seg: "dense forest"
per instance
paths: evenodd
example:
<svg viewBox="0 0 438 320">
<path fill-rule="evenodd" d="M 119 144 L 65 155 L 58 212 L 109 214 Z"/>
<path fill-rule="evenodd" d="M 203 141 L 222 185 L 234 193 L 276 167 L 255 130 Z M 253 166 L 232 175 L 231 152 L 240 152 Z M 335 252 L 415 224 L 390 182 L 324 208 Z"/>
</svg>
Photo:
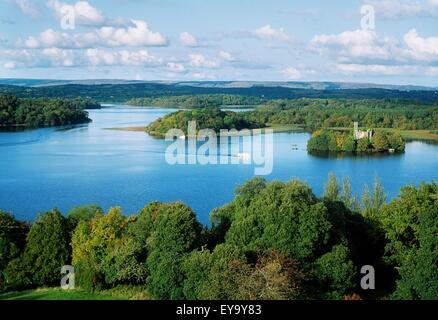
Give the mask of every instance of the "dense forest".
<svg viewBox="0 0 438 320">
<path fill-rule="evenodd" d="M 204 87 L 175 84 L 169 84 L 150 82 L 146 83 L 116 84 L 72 84 L 34 87 L 28 87 L 8 85 L 0 85 L 0 93 L 13 94 L 21 98 L 52 97 L 73 99 L 77 97 L 86 97 L 94 99 L 101 102 L 119 102 L 124 103 L 129 100 L 135 98 L 190 95 L 207 94 L 218 94 L 241 95 L 266 99 L 289 99 L 312 98 L 335 99 L 405 99 L 419 102 L 427 104 L 432 104 L 438 102 L 438 93 L 435 91 L 420 91 L 414 90 L 410 91 L 373 88 L 353 89 L 336 89 L 324 90 L 291 88 L 279 86 L 272 86 L 254 85 L 246 87 L 225 88 L 223 87 Z"/>
<path fill-rule="evenodd" d="M 91 121 L 88 117 L 88 113 L 84 109 L 100 108 L 101 105 L 92 100 L 77 98 L 72 100 L 39 98 L 29 99 L 20 99 L 11 95 L 0 95 L 0 127 L 22 127 L 33 128 L 55 126 L 75 124 L 85 123 Z"/>
<path fill-rule="evenodd" d="M 260 98 L 256 97 L 236 95 L 218 94 L 206 94 L 204 95 L 194 95 L 172 96 L 155 97 L 145 98 L 138 98 L 132 99 L 126 102 L 128 105 L 141 106 L 157 106 L 162 107 L 185 108 L 205 108 L 210 107 L 233 106 L 252 106 L 261 104 L 264 100 Z"/>
<path fill-rule="evenodd" d="M 314 132 L 312 136 L 308 141 L 307 146 L 307 150 L 310 152 L 337 152 L 360 153 L 365 153 L 386 152 L 392 149 L 396 152 L 403 152 L 405 149 L 405 141 L 399 133 L 393 132 L 377 131 L 373 133 L 372 138 L 364 137 L 360 139 L 355 139 L 352 131 L 326 130 L 322 129 Z"/>
<path fill-rule="evenodd" d="M 211 213 L 211 227 L 202 226 L 189 206 L 179 202 L 171 203 L 152 202 L 134 215 L 124 215 L 120 208 L 112 208 L 106 214 L 98 206 L 86 206 L 73 209 L 65 217 L 56 209 L 40 215 L 32 224 L 21 222 L 8 213 L 0 212 L 0 288 L 5 291 L 59 285 L 61 266 L 71 264 L 75 267 L 76 286 L 91 291 L 122 286 L 140 289 L 153 299 L 430 299 L 438 299 L 438 252 L 438 186 L 434 183 L 422 183 L 419 187 L 407 186 L 402 188 L 398 197 L 387 204 L 385 192 L 377 178 L 371 188 L 365 186 L 361 199 L 352 196 L 348 179 L 340 182 L 330 173 L 322 198 L 316 197 L 308 185 L 298 180 L 266 182 L 263 178 L 254 178 L 238 188 L 234 200 Z M 360 268 L 365 265 L 372 265 L 376 272 L 376 290 L 362 290 L 360 286 Z"/>
<path fill-rule="evenodd" d="M 352 127 L 353 122 L 359 122 L 361 126 L 371 128 L 395 128 L 403 130 L 430 129 L 438 129 L 438 105 L 431 106 L 405 100 L 391 100 L 393 99 L 379 100 L 335 99 L 299 99 L 295 100 L 272 100 L 259 107 L 253 112 L 246 114 L 250 120 L 266 123 L 283 124 L 293 124 L 302 125 L 310 131 L 314 131 L 321 128 L 334 127 Z"/>
<path fill-rule="evenodd" d="M 228 111 L 223 111 L 218 108 L 203 108 L 201 111 L 196 109 L 180 111 L 169 114 L 153 122 L 146 127 L 146 132 L 156 136 L 165 136 L 168 131 L 172 129 L 179 129 L 183 131 L 186 136 L 188 133 L 188 121 L 196 121 L 197 130 L 204 129 L 211 129 L 218 133 L 222 129 L 235 129 L 239 130 L 244 129 L 262 128 L 265 124 L 252 120 L 247 120 L 243 113 L 239 113 Z"/>
<path fill-rule="evenodd" d="M 181 129 L 187 134 L 188 121 L 197 121 L 197 129 L 214 129 L 217 133 L 221 129 L 246 129 L 261 128 L 278 125 L 294 125 L 313 133 L 313 137 L 309 142 L 309 151 L 379 152 L 386 151 L 392 149 L 399 152 L 404 151 L 405 142 L 398 132 L 391 132 L 382 129 L 415 130 L 426 129 L 433 133 L 438 127 L 438 106 L 427 106 L 410 101 L 398 100 L 354 100 L 332 99 L 301 99 L 297 100 L 273 100 L 266 102 L 252 111 L 242 112 L 222 111 L 218 108 L 196 108 L 192 110 L 175 112 L 158 119 L 147 126 L 146 131 L 151 134 L 158 136 L 164 136 L 169 129 Z M 372 141 L 365 139 L 355 140 L 349 129 L 353 127 L 353 122 L 359 122 L 361 126 L 376 129 Z"/>
</svg>

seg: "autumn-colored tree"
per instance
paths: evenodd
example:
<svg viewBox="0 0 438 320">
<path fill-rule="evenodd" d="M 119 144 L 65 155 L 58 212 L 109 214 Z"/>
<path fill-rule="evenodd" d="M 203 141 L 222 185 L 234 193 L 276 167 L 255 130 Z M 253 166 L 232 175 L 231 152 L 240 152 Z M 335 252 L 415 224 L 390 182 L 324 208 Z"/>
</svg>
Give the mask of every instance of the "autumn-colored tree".
<svg viewBox="0 0 438 320">
<path fill-rule="evenodd" d="M 92 289 L 96 285 L 100 287 L 112 286 L 123 283 L 144 283 L 146 279 L 146 272 L 142 252 L 143 248 L 128 232 L 128 226 L 135 218 L 127 218 L 123 216 L 120 208 L 111 208 L 107 215 L 99 213 L 89 221 L 85 220 L 80 221 L 72 237 L 72 250 L 73 248 L 72 260 L 73 264 L 77 270 L 77 275 L 76 280 L 79 285 L 88 290 Z"/>
<path fill-rule="evenodd" d="M 378 131 L 374 133 L 371 143 L 375 151 L 379 152 L 388 150 L 390 148 L 390 144 L 388 140 L 387 136 L 384 132 L 380 131 Z"/>
<path fill-rule="evenodd" d="M 230 264 L 230 271 L 235 270 L 236 273 L 241 275 L 236 278 L 237 288 L 237 298 L 245 300 L 290 300 L 302 298 L 304 293 L 303 284 L 305 277 L 304 273 L 299 269 L 297 261 L 294 260 L 276 251 L 270 251 L 266 254 L 262 254 L 258 259 L 254 267 L 238 263 Z"/>
</svg>

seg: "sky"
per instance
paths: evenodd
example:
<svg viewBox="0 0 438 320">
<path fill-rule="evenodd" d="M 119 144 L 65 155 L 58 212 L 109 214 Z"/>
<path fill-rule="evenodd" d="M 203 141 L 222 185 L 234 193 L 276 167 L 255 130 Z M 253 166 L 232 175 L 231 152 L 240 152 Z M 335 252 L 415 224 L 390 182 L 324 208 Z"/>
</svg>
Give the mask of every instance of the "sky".
<svg viewBox="0 0 438 320">
<path fill-rule="evenodd" d="M 278 0 L 93 0 L 84 1 L 64 0 L 0 0 L 0 78 L 71 79 L 114 79 L 188 81 L 196 80 L 237 81 L 318 81 L 361 82 L 387 84 L 438 86 L 438 0 L 345 0 L 333 1 L 311 0 L 302 1 Z"/>
</svg>

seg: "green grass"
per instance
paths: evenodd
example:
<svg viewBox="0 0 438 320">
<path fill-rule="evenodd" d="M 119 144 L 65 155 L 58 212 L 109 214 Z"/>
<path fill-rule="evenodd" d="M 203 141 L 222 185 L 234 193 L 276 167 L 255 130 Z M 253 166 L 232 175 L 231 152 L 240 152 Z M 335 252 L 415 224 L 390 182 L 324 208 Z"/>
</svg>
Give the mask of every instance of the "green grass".
<svg viewBox="0 0 438 320">
<path fill-rule="evenodd" d="M 303 132 L 304 130 L 303 128 L 297 125 L 293 124 L 267 124 L 267 127 L 265 128 L 273 129 L 275 133 L 286 132 Z"/>
<path fill-rule="evenodd" d="M 59 288 L 40 288 L 32 290 L 8 292 L 0 294 L 0 300 L 131 300 L 145 300 L 150 298 L 142 287 L 117 287 L 109 290 L 105 290 L 93 293 L 84 291 L 79 289 L 69 290 L 63 290 Z"/>
<path fill-rule="evenodd" d="M 438 133 L 437 131 L 423 130 L 399 130 L 400 134 L 405 138 L 411 140 L 421 140 L 434 141 L 438 141 Z"/>
</svg>

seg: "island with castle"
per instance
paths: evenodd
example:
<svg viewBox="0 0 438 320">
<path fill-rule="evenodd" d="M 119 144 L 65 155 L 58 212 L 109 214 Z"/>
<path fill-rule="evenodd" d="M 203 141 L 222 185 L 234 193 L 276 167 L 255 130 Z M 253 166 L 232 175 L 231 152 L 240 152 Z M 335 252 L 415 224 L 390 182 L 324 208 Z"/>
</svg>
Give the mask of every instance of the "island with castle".
<svg viewBox="0 0 438 320">
<path fill-rule="evenodd" d="M 379 153 L 391 153 L 404 152 L 405 148 L 405 141 L 399 133 L 387 131 L 380 129 L 375 130 L 373 129 L 360 130 L 358 122 L 353 122 L 353 130 L 342 128 L 324 128 L 314 132 L 308 142 L 307 149 L 310 152 L 341 152 L 358 154 Z"/>
</svg>

